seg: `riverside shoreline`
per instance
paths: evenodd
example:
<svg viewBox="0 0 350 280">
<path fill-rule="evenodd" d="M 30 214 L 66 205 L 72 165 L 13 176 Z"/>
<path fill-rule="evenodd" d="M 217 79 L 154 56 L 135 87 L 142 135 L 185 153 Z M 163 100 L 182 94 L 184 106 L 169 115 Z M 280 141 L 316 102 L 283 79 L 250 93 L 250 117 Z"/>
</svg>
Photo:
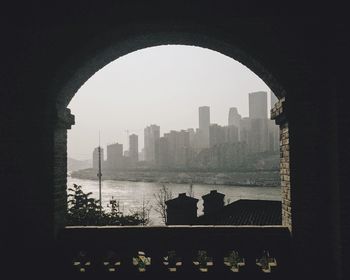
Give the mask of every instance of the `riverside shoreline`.
<svg viewBox="0 0 350 280">
<path fill-rule="evenodd" d="M 158 171 L 152 170 L 148 171 L 135 170 L 131 171 L 103 171 L 103 180 L 129 181 L 134 182 L 152 182 L 165 183 L 188 184 L 222 185 L 247 186 L 262 186 L 276 187 L 280 186 L 280 176 L 279 171 L 263 171 L 231 172 L 191 172 L 169 171 Z M 72 172 L 70 177 L 74 178 L 90 180 L 97 180 L 97 174 L 96 170 L 90 168 Z"/>
</svg>

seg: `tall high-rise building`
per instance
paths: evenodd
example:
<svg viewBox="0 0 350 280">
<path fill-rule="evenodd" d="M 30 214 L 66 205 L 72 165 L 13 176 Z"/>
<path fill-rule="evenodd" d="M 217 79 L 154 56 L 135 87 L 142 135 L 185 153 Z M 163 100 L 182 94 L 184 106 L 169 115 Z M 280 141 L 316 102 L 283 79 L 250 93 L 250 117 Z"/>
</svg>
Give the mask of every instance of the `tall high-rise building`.
<svg viewBox="0 0 350 280">
<path fill-rule="evenodd" d="M 160 127 L 154 124 L 149 126 L 144 129 L 144 151 L 145 161 L 154 162 L 155 160 L 155 147 L 156 143 L 160 137 Z"/>
<path fill-rule="evenodd" d="M 108 169 L 119 169 L 123 167 L 123 145 L 118 143 L 113 144 L 107 145 L 107 165 Z"/>
<path fill-rule="evenodd" d="M 225 127 L 226 133 L 226 141 L 224 142 L 231 143 L 235 143 L 239 142 L 239 130 L 235 125 L 232 125 Z"/>
<path fill-rule="evenodd" d="M 93 164 L 93 169 L 98 170 L 99 166 L 99 156 L 98 147 L 96 147 L 93 151 L 93 158 L 92 162 Z M 104 160 L 104 150 L 105 149 L 101 148 L 101 165 L 103 164 Z"/>
<path fill-rule="evenodd" d="M 251 125 L 251 119 L 247 117 L 245 117 L 241 119 L 240 126 L 240 140 L 241 142 L 245 142 L 247 145 L 248 147 L 250 137 Z"/>
<path fill-rule="evenodd" d="M 217 124 L 212 124 L 210 125 L 209 136 L 209 141 L 210 147 L 214 147 L 216 145 L 222 144 L 226 142 L 226 136 L 227 132 L 225 128 Z"/>
<path fill-rule="evenodd" d="M 231 107 L 229 110 L 228 122 L 228 126 L 235 126 L 238 130 L 238 140 L 240 140 L 240 128 L 241 116 L 238 112 L 238 111 L 236 107 Z"/>
<path fill-rule="evenodd" d="M 208 148 L 209 146 L 209 136 L 210 116 L 210 107 L 208 106 L 201 106 L 203 107 L 199 107 L 199 122 L 200 144 L 201 148 Z"/>
<path fill-rule="evenodd" d="M 251 126 L 250 136 L 248 141 L 248 145 L 251 152 L 263 152 L 268 150 L 268 133 L 267 102 L 267 92 L 263 91 L 260 91 L 249 93 L 249 115 Z"/>
<path fill-rule="evenodd" d="M 160 137 L 157 141 L 156 145 L 155 156 L 155 161 L 157 166 L 161 168 L 168 168 L 171 166 L 171 162 L 169 152 L 169 146 L 167 137 Z"/>
<path fill-rule="evenodd" d="M 170 167 L 183 167 L 187 166 L 189 160 L 190 153 L 189 155 L 190 145 L 190 132 L 185 130 L 177 131 L 172 130 L 168 133 L 165 133 L 163 137 L 160 138 L 157 144 L 156 149 L 156 163 L 159 167 L 163 168 Z"/>
<path fill-rule="evenodd" d="M 145 159 L 144 155 L 145 151 L 144 153 L 144 149 L 143 147 L 139 153 L 139 161 L 144 161 Z"/>
<path fill-rule="evenodd" d="M 249 117 L 252 119 L 267 119 L 267 92 L 261 91 L 257 91 L 259 92 L 255 92 L 249 93 Z"/>
<path fill-rule="evenodd" d="M 191 148 L 194 148 L 195 146 L 195 130 L 193 128 L 188 128 L 190 129 L 187 129 L 188 134 L 189 132 L 189 144 Z"/>
<path fill-rule="evenodd" d="M 255 119 L 251 119 L 251 129 L 248 141 L 248 144 L 250 151 L 254 153 L 265 152 L 269 150 L 268 131 L 268 119 L 257 118 Z"/>
<path fill-rule="evenodd" d="M 129 157 L 132 164 L 134 164 L 139 161 L 138 144 L 138 135 L 134 134 L 131 134 L 129 137 Z"/>
</svg>

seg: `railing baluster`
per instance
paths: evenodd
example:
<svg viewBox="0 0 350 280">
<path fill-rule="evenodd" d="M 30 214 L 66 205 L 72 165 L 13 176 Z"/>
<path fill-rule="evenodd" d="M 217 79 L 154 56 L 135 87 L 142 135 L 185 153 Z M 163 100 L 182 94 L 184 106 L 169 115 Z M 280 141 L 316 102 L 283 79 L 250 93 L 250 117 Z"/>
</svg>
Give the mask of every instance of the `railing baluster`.
<svg viewBox="0 0 350 280">
<path fill-rule="evenodd" d="M 134 278 L 153 279 L 157 277 L 166 278 L 190 278 L 217 279 L 263 279 L 267 278 L 276 279 L 285 277 L 289 262 L 289 235 L 284 228 L 262 228 L 204 227 L 180 227 L 148 228 L 143 227 L 125 228 L 107 228 L 67 228 L 61 238 L 61 248 L 65 250 L 60 256 L 65 256 L 66 270 L 68 274 L 73 273 L 80 275 L 108 275 L 120 278 Z M 133 264 L 133 258 L 145 263 L 138 265 Z M 270 262 L 266 266 L 265 259 Z M 138 252 L 144 252 L 144 256 Z M 269 266 L 271 271 L 267 273 Z M 270 258 L 275 258 L 276 262 Z"/>
</svg>

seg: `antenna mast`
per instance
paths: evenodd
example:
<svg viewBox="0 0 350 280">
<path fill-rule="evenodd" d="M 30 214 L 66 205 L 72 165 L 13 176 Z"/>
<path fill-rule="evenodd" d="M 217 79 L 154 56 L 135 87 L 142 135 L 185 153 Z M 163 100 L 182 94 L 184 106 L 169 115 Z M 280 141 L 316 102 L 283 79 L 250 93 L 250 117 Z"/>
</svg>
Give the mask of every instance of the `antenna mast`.
<svg viewBox="0 0 350 280">
<path fill-rule="evenodd" d="M 102 202 L 101 187 L 102 183 L 101 185 L 101 179 L 102 175 L 101 170 L 101 155 L 100 138 L 100 130 L 99 133 L 99 140 L 98 153 L 98 157 L 99 163 L 98 165 L 99 167 L 97 176 L 99 180 L 99 197 L 100 211 L 100 215 L 102 215 Z"/>
</svg>

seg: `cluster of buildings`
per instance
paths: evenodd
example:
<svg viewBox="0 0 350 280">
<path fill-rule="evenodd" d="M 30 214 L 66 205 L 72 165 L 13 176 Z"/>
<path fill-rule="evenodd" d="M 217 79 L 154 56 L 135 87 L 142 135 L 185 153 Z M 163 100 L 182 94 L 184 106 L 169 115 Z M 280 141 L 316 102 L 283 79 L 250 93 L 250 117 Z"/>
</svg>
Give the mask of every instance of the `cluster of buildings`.
<svg viewBox="0 0 350 280">
<path fill-rule="evenodd" d="M 203 204 L 203 215 L 197 216 L 197 208 L 198 199 L 187 195 L 186 193 L 181 193 L 175 198 L 166 201 L 166 225 L 281 225 L 282 223 L 281 211 L 282 211 L 281 201 L 265 200 L 253 200 L 241 199 L 225 205 L 224 199 L 225 195 L 214 190 L 207 194 L 202 196 Z"/>
<path fill-rule="evenodd" d="M 268 119 L 267 100 L 267 92 L 261 91 L 249 93 L 249 117 L 242 118 L 237 109 L 233 107 L 229 109 L 228 120 L 227 125 L 223 126 L 215 123 L 210 123 L 210 106 L 205 106 L 199 107 L 198 115 L 199 119 L 199 127 L 195 129 L 191 128 L 184 130 L 177 131 L 173 130 L 160 136 L 160 126 L 153 124 L 144 128 L 144 147 L 139 154 L 138 137 L 135 133 L 129 136 L 129 150 L 123 153 L 123 145 L 116 143 L 107 146 L 107 159 L 103 160 L 103 148 L 101 151 L 103 167 L 109 169 L 117 169 L 134 168 L 141 164 L 140 162 L 149 167 L 160 168 L 215 168 L 233 168 L 240 164 L 245 158 L 247 154 L 251 154 L 265 152 L 279 152 L 279 129 L 272 120 Z M 98 168 L 98 148 L 95 148 L 93 155 L 93 168 Z M 271 104 L 277 103 L 277 98 L 271 92 Z"/>
</svg>

